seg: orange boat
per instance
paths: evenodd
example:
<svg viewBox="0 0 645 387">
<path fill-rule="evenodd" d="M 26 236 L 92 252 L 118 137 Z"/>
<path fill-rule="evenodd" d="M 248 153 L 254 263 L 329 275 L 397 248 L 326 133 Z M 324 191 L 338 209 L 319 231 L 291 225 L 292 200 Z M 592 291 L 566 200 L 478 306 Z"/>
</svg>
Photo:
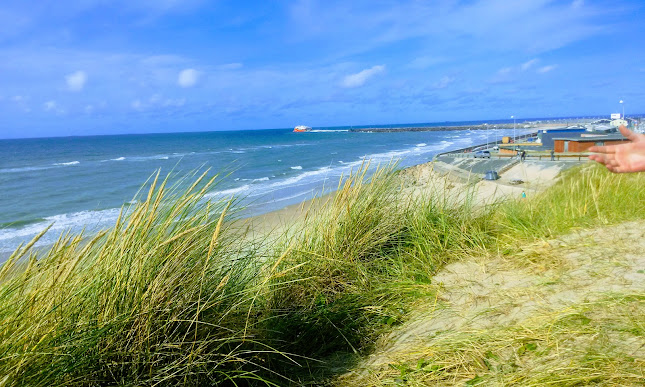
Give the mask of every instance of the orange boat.
<svg viewBox="0 0 645 387">
<path fill-rule="evenodd" d="M 307 132 L 312 130 L 312 128 L 307 126 L 301 125 L 294 127 L 293 133 L 294 132 Z"/>
</svg>

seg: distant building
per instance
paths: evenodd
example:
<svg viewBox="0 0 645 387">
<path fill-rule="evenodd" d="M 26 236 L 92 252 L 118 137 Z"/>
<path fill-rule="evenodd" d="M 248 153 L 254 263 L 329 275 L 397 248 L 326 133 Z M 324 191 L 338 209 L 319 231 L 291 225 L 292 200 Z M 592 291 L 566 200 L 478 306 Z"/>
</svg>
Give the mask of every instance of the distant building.
<svg viewBox="0 0 645 387">
<path fill-rule="evenodd" d="M 554 144 L 553 148 L 555 153 L 578 152 L 584 152 L 593 146 L 615 145 L 630 142 L 625 137 L 618 133 L 614 134 L 589 134 L 585 133 L 585 134 L 562 137 L 557 137 L 553 138 Z"/>
<path fill-rule="evenodd" d="M 539 130 L 537 135 L 538 139 L 537 142 L 542 144 L 543 147 L 547 148 L 552 149 L 554 144 L 553 142 L 553 138 L 567 136 L 571 134 L 584 133 L 586 129 L 582 128 L 577 128 L 573 129 L 565 128 L 555 128 L 553 129 L 545 129 Z"/>
<path fill-rule="evenodd" d="M 622 119 L 615 119 L 610 122 L 610 126 L 617 128 L 621 126 L 623 126 L 627 127 L 629 124 L 626 120 Z"/>
</svg>

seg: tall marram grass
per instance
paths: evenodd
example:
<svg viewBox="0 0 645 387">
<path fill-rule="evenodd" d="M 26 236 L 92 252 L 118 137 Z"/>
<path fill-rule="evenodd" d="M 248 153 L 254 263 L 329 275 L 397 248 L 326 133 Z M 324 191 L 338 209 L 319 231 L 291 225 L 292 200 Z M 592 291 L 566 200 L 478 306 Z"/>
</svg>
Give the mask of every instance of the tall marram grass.
<svg viewBox="0 0 645 387">
<path fill-rule="evenodd" d="M 348 177 L 332 195 L 283 236 L 254 240 L 233 219 L 234 201 L 208 201 L 203 197 L 216 182 L 199 176 L 186 190 L 155 179 L 140 202 L 125 209 L 114 226 L 92 238 L 64 234 L 46 254 L 37 258 L 30 244 L 17 250 L 0 271 L 0 385 L 156 385 L 293 384 L 318 383 L 350 366 L 352 357 L 368 353 L 381 333 L 400 323 L 419 297 L 433 297 L 432 276 L 445 264 L 455 259 L 499 251 L 508 246 L 565 232 L 573 227 L 587 227 L 645 216 L 645 179 L 641 176 L 615 176 L 596 168 L 577 169 L 565 175 L 553 188 L 535 197 L 477 208 L 470 192 L 457 199 L 451 192 L 437 192 L 415 199 L 403 197 L 405 191 L 390 165 L 367 176 L 367 164 Z"/>
<path fill-rule="evenodd" d="M 278 266 L 285 275 L 273 281 L 271 294 L 267 298 L 267 309 L 270 313 L 268 332 L 272 346 L 285 352 L 302 354 L 303 369 L 313 372 L 336 364 L 335 358 L 340 354 L 364 354 L 372 348 L 379 335 L 401 322 L 416 297 L 433 296 L 429 286 L 433 275 L 448 261 L 468 251 L 481 251 L 488 241 L 486 217 L 474 216 L 473 200 L 460 201 L 436 192 L 414 199 L 402 198 L 403 188 L 397 175 L 392 172 L 392 165 L 378 169 L 368 180 L 365 166 L 350 176 L 334 195 L 300 225 L 302 231 L 284 240 L 278 251 L 284 252 Z"/>
<path fill-rule="evenodd" d="M 527 239 L 550 237 L 573 229 L 599 226 L 627 220 L 645 218 L 645 174 L 612 174 L 603 167 L 596 165 L 583 165 L 566 171 L 555 185 L 549 189 L 525 200 L 507 201 L 502 203 L 497 208 L 495 221 L 499 227 L 496 233 L 503 237 Z"/>
<path fill-rule="evenodd" d="M 248 247 L 227 220 L 231 202 L 212 202 L 203 200 L 204 193 L 212 187 L 214 179 L 205 182 L 205 173 L 182 193 L 175 187 L 167 187 L 167 181 L 154 180 L 142 202 L 124 210 L 114 226 L 87 241 L 81 236 L 63 235 L 47 253 L 37 259 L 32 254 L 26 267 L 20 270 L 14 266 L 20 257 L 28 253 L 30 245 L 18 250 L 3 267 L 0 276 L 0 385 L 143 385 L 206 384 L 226 380 L 257 379 L 262 366 L 256 363 L 255 352 L 267 350 L 254 341 L 254 325 L 247 313 L 261 268 L 257 260 L 257 251 Z"/>
</svg>

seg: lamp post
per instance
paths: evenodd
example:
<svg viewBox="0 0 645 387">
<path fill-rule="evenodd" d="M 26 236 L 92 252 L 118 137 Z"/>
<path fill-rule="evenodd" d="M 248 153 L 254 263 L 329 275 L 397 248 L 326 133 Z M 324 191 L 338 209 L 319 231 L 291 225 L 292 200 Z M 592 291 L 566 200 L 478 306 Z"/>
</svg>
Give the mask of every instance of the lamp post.
<svg viewBox="0 0 645 387">
<path fill-rule="evenodd" d="M 511 117 L 514 121 L 514 127 L 513 138 L 513 142 L 517 141 L 516 140 L 516 129 L 515 118 L 513 114 Z"/>
</svg>

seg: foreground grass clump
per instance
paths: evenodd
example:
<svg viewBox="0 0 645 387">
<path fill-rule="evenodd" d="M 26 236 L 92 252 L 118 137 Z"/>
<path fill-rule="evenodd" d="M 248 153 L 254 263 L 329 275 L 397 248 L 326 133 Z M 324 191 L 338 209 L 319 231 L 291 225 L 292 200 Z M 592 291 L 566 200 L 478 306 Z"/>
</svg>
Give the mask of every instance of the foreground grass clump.
<svg viewBox="0 0 645 387">
<path fill-rule="evenodd" d="M 16 261 L 29 251 L 29 246 L 17 251 L 2 269 L 0 289 L 0 370 L 2 385 L 99 385 L 208 384 L 224 380 L 256 379 L 261 366 L 255 363 L 255 351 L 267 349 L 253 341 L 254 326 L 247 313 L 258 273 L 257 252 L 239 241 L 239 237 L 226 221 L 229 202 L 204 202 L 203 195 L 215 181 L 203 182 L 204 174 L 182 194 L 155 179 L 147 196 L 118 219 L 114 227 L 87 241 L 81 236 L 64 236 L 41 258 L 30 257 L 26 268 L 16 267 Z"/>
<path fill-rule="evenodd" d="M 614 295 L 554 314 L 538 315 L 520 324 L 473 332 L 455 331 L 437 332 L 436 336 L 428 339 L 425 347 L 417 349 L 404 357 L 414 359 L 390 364 L 388 368 L 363 378 L 361 385 L 399 385 L 414 386 L 443 385 L 490 386 L 543 386 L 547 385 L 560 386 L 596 385 L 630 386 L 642 385 L 645 375 L 645 360 L 643 356 L 642 339 L 645 334 L 645 295 L 641 294 Z M 340 385 L 356 385 L 355 380 L 344 380 Z"/>
<path fill-rule="evenodd" d="M 308 372 L 316 372 L 335 363 L 335 358 L 344 354 L 366 354 L 381 333 L 400 323 L 417 298 L 434 296 L 429 286 L 436 271 L 456 256 L 481 250 L 489 240 L 487 217 L 473 216 L 472 201 L 458 201 L 439 193 L 428 194 L 415 200 L 402 199 L 400 180 L 388 168 L 378 170 L 367 180 L 365 168 L 350 176 L 334 195 L 299 226 L 301 231 L 286 239 L 278 249 L 280 253 L 279 269 L 286 274 L 272 282 L 273 289 L 267 299 L 269 335 L 275 338 L 270 345 L 286 352 L 300 354 Z"/>
<path fill-rule="evenodd" d="M 155 180 L 141 202 L 125 210 L 114 227 L 87 241 L 81 236 L 64 235 L 45 255 L 36 260 L 29 245 L 19 250 L 0 271 L 0 372 L 2 385 L 147 385 L 296 384 L 328 382 L 352 365 L 358 356 L 367 354 L 381 334 L 400 324 L 419 300 L 436 299 L 436 287 L 431 286 L 434 274 L 450 261 L 504 251 L 511 255 L 522 243 L 563 233 L 575 227 L 586 227 L 645 217 L 645 179 L 639 175 L 617 176 L 597 168 L 583 168 L 565 174 L 553 188 L 528 200 L 513 201 L 487 206 L 476 206 L 471 191 L 454 196 L 452 192 L 434 192 L 410 199 L 390 167 L 380 169 L 368 177 L 366 165 L 343 182 L 336 193 L 310 213 L 291 232 L 254 241 L 233 220 L 230 202 L 211 202 L 203 199 L 215 180 L 205 181 L 203 175 L 185 191 Z M 518 333 L 498 332 L 504 343 Z M 441 364 L 456 361 L 447 349 Z M 463 340 L 497 341 L 497 339 L 467 337 Z"/>
<path fill-rule="evenodd" d="M 612 174 L 600 165 L 585 165 L 565 171 L 557 183 L 547 190 L 527 200 L 509 201 L 502 203 L 497 210 L 498 215 L 496 221 L 499 227 L 496 233 L 503 237 L 528 240 L 559 235 L 572 229 L 591 227 L 635 219 L 645 219 L 645 174 Z"/>
</svg>

